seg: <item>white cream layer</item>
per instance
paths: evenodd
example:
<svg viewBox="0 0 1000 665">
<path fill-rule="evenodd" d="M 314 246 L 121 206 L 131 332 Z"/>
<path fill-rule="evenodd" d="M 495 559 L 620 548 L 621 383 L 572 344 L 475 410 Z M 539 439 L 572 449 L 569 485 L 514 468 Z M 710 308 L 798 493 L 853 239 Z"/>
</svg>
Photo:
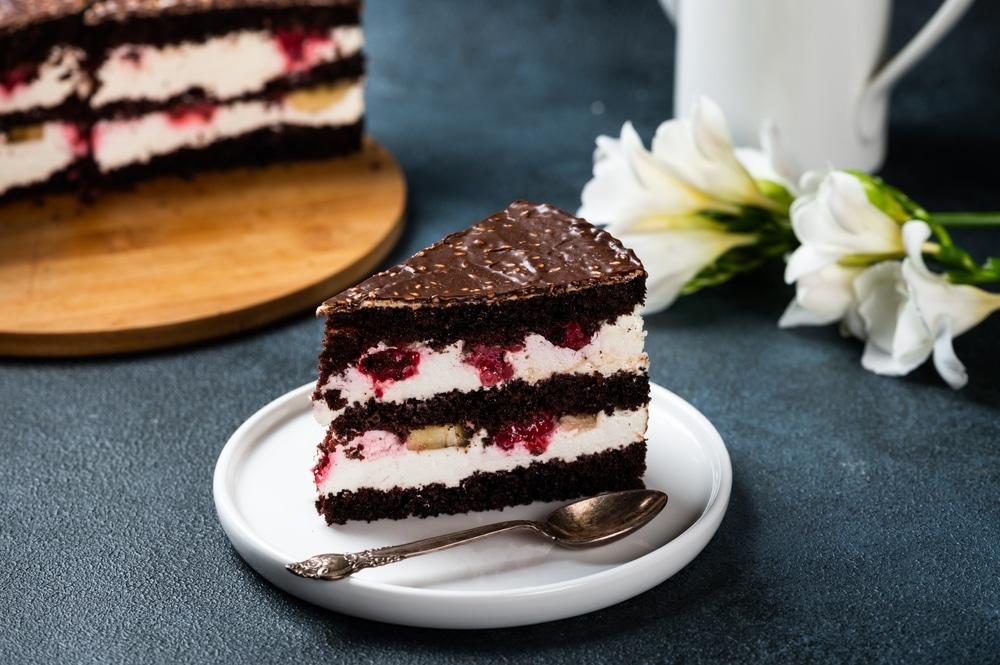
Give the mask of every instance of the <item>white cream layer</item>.
<svg viewBox="0 0 1000 665">
<path fill-rule="evenodd" d="M 508 451 L 492 446 L 483 446 L 483 432 L 476 432 L 468 446 L 415 451 L 406 448 L 395 435 L 385 432 L 370 432 L 349 444 L 354 445 L 364 438 L 366 457 L 362 460 L 348 458 L 341 447 L 331 456 L 329 468 L 316 487 L 321 495 L 368 488 L 386 491 L 396 488 L 420 487 L 434 483 L 440 483 L 450 487 L 456 486 L 465 478 L 477 472 L 487 473 L 502 472 L 529 465 L 533 462 L 572 461 L 581 456 L 620 448 L 644 438 L 648 414 L 647 408 L 634 411 L 616 411 L 609 416 L 601 412 L 592 426 L 581 428 L 571 421 L 563 420 L 553 432 L 547 449 L 540 455 L 532 455 L 519 445 Z"/>
<path fill-rule="evenodd" d="M 13 86 L 10 90 L 0 89 L 0 115 L 26 111 L 38 108 L 51 108 L 59 105 L 74 96 L 84 97 L 89 91 L 89 81 L 83 71 L 81 64 L 84 58 L 83 51 L 74 47 L 57 46 L 53 48 L 45 62 L 39 65 L 37 75 L 29 82 Z"/>
<path fill-rule="evenodd" d="M 193 88 L 201 88 L 210 97 L 221 100 L 261 91 L 268 82 L 294 72 L 303 71 L 356 54 L 363 47 L 363 33 L 359 26 L 333 27 L 328 39 L 304 41 L 300 59 L 291 64 L 273 33 L 262 31 L 245 31 L 212 38 L 200 43 L 187 42 L 158 48 L 145 45 L 127 44 L 113 49 L 96 73 L 97 88 L 90 103 L 97 108 L 113 102 L 127 100 L 144 100 L 163 101 Z"/>
<path fill-rule="evenodd" d="M 189 122 L 166 113 L 156 112 L 130 119 L 101 121 L 95 125 L 93 133 L 93 156 L 100 170 L 107 171 L 137 163 L 144 163 L 158 155 L 170 153 L 182 148 L 201 148 L 223 139 L 239 136 L 265 127 L 283 124 L 318 127 L 347 125 L 357 122 L 364 113 L 363 81 L 351 85 L 336 102 L 317 110 L 303 109 L 289 97 L 279 101 L 261 100 L 242 102 L 216 107 L 208 119 L 193 113 Z"/>
<path fill-rule="evenodd" d="M 81 144 L 75 127 L 58 122 L 52 122 L 30 127 L 31 131 L 40 131 L 42 135 L 26 140 L 10 141 L 10 136 L 0 132 L 0 194 L 15 187 L 30 185 L 47 180 L 53 175 L 65 169 L 77 159 L 77 151 Z"/>
<path fill-rule="evenodd" d="M 648 369 L 648 359 L 644 351 L 644 331 L 641 317 L 636 311 L 601 327 L 587 345 L 578 350 L 556 346 L 541 335 L 532 334 L 526 338 L 522 350 L 505 353 L 504 360 L 513 370 L 512 380 L 522 380 L 530 384 L 561 374 L 599 374 L 607 376 L 619 371 L 638 372 Z M 454 390 L 469 392 L 484 388 L 477 367 L 465 362 L 464 342 L 460 341 L 435 352 L 424 344 L 409 345 L 407 349 L 420 352 L 418 372 L 413 376 L 403 380 L 378 385 L 382 394 L 378 401 L 399 403 L 411 399 L 425 400 L 434 395 Z M 372 379 L 351 365 L 341 374 L 331 377 L 321 391 L 340 390 L 348 405 L 365 402 L 376 397 L 376 385 Z M 334 412 L 324 402 L 317 400 L 314 404 L 314 415 L 321 424 L 327 425 L 344 410 Z M 386 348 L 383 343 L 367 352 L 372 353 Z"/>
</svg>

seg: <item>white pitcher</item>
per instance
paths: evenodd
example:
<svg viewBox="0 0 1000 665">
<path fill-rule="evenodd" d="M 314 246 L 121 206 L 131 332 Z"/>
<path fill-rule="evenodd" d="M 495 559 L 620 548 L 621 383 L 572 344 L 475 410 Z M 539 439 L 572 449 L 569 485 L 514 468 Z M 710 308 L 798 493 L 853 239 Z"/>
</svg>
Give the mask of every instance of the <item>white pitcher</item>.
<svg viewBox="0 0 1000 665">
<path fill-rule="evenodd" d="M 828 166 L 876 171 L 885 159 L 890 88 L 950 30 L 974 0 L 945 0 L 927 24 L 893 57 L 887 60 L 893 0 L 659 0 L 677 27 L 674 115 L 687 115 L 699 94 L 713 99 L 724 111 L 736 146 L 757 146 L 759 129 L 765 119 L 776 123 L 784 149 L 801 170 Z"/>
</svg>

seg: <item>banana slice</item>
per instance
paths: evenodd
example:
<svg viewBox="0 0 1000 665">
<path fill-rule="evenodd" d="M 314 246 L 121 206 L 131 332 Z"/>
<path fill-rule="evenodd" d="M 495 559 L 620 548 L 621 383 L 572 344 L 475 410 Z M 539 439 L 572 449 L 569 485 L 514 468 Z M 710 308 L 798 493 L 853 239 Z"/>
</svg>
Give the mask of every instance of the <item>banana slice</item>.
<svg viewBox="0 0 1000 665">
<path fill-rule="evenodd" d="M 407 448 L 415 451 L 430 450 L 448 447 L 463 447 L 469 444 L 469 436 L 466 429 L 463 425 L 434 425 L 411 431 L 406 441 Z"/>
</svg>

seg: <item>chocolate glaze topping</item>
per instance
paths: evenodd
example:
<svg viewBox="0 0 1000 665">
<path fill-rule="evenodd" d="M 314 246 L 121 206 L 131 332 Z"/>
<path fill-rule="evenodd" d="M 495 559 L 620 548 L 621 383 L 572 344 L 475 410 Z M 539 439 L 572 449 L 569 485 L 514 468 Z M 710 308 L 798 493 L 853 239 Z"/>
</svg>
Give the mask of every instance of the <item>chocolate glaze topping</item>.
<svg viewBox="0 0 1000 665">
<path fill-rule="evenodd" d="M 552 206 L 519 200 L 468 229 L 448 236 L 397 266 L 376 275 L 322 304 L 316 313 L 321 314 L 375 306 L 398 305 L 454 304 L 473 301 L 490 301 L 513 297 L 525 297 L 569 291 L 599 284 L 622 282 L 644 276 L 644 269 L 634 253 L 607 232 Z"/>
</svg>

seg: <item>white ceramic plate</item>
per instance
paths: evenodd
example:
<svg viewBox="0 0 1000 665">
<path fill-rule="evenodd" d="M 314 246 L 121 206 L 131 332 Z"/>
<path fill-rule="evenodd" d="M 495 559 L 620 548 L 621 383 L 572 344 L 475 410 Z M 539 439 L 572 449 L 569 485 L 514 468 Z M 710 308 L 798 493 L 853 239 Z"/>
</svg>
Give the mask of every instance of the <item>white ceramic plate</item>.
<svg viewBox="0 0 1000 665">
<path fill-rule="evenodd" d="M 541 519 L 560 504 L 541 503 L 485 513 L 328 527 L 315 511 L 311 470 L 315 448 L 325 431 L 313 420 L 309 398 L 313 387 L 310 383 L 277 399 L 249 418 L 232 436 L 219 456 L 214 477 L 214 495 L 220 523 L 237 551 L 259 573 L 281 589 L 314 604 L 354 616 L 398 624 L 434 628 L 493 628 L 532 624 L 579 615 L 622 602 L 665 581 L 696 557 L 713 536 L 726 512 L 733 477 L 728 453 L 718 432 L 702 414 L 674 394 L 657 385 L 652 385 L 646 485 L 669 494 L 668 506 L 650 524 L 624 540 L 593 550 L 565 550 L 525 533 L 504 534 L 453 549 L 363 571 L 341 581 L 317 581 L 294 576 L 284 565 L 322 552 L 350 552 L 409 541 L 495 521 L 524 518 Z"/>
</svg>

